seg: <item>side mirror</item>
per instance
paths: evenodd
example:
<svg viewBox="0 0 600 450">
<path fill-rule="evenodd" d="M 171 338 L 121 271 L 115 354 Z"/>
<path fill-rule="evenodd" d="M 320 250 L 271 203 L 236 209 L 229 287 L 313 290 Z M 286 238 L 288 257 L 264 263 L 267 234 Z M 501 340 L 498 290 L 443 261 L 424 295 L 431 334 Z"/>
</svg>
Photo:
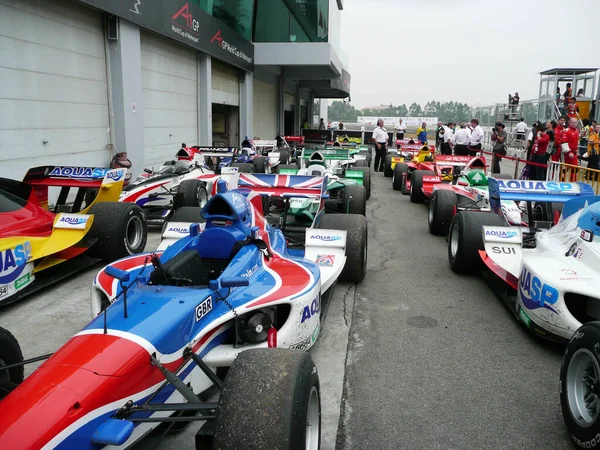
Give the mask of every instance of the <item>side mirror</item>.
<svg viewBox="0 0 600 450">
<path fill-rule="evenodd" d="M 111 277 L 119 280 L 123 282 L 125 282 L 129 281 L 130 277 L 130 276 L 129 272 L 116 268 L 112 266 L 108 266 L 105 270 L 105 273 Z"/>
<path fill-rule="evenodd" d="M 134 429 L 134 423 L 128 420 L 122 420 L 109 418 L 98 427 L 93 434 L 91 439 L 92 443 L 100 445 L 110 445 L 119 446 L 124 444 L 132 434 Z"/>
<path fill-rule="evenodd" d="M 150 174 L 154 173 L 153 172 L 152 169 L 144 168 L 144 172 Z"/>
<path fill-rule="evenodd" d="M 227 278 L 222 278 L 220 283 L 222 287 L 226 288 L 237 287 L 249 286 L 249 278 L 245 277 L 229 277 Z"/>
</svg>

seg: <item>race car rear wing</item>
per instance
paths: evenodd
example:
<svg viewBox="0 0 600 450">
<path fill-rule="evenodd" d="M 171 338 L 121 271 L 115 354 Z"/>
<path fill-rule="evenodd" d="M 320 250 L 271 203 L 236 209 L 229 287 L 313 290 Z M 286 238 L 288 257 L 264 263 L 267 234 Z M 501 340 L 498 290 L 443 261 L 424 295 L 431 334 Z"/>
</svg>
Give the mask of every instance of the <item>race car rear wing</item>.
<svg viewBox="0 0 600 450">
<path fill-rule="evenodd" d="M 238 149 L 235 147 L 222 147 L 200 146 L 193 146 L 192 148 L 196 149 L 202 156 L 207 157 L 232 157 L 238 155 Z"/>
<path fill-rule="evenodd" d="M 288 143 L 303 144 L 305 141 L 305 137 L 303 136 L 284 136 L 283 139 Z"/>
<path fill-rule="evenodd" d="M 253 142 L 257 149 L 260 148 L 277 148 L 277 140 L 254 140 Z"/>
<path fill-rule="evenodd" d="M 472 160 L 473 156 L 449 155 L 436 155 L 435 160 L 436 164 L 451 166 L 464 166 Z"/>
<path fill-rule="evenodd" d="M 327 177 L 273 174 L 257 174 L 239 173 L 238 186 L 239 189 L 248 189 L 258 193 L 263 196 L 272 196 L 286 198 L 306 198 L 325 199 L 329 198 L 327 191 Z"/>
<path fill-rule="evenodd" d="M 594 191 L 591 185 L 580 182 L 561 182 L 547 181 L 525 180 L 516 180 L 496 179 L 490 176 L 488 183 L 490 198 L 490 204 L 493 210 L 495 205 L 500 206 L 500 200 L 524 201 L 529 202 L 552 202 L 563 203 L 575 197 L 582 197 L 594 195 Z"/>
<path fill-rule="evenodd" d="M 101 186 L 106 174 L 110 169 L 106 168 L 94 167 L 66 166 L 49 166 L 36 167 L 29 169 L 22 182 L 35 186 L 75 187 L 98 188 Z"/>
</svg>

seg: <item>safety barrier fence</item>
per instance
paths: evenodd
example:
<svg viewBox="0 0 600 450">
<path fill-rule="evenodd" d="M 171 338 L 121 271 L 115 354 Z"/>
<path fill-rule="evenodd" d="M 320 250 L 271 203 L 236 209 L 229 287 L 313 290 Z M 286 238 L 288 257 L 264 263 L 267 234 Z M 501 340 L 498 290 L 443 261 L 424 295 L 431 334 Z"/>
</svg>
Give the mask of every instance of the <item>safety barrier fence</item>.
<svg viewBox="0 0 600 450">
<path fill-rule="evenodd" d="M 600 170 L 586 168 L 584 167 L 551 161 L 548 168 L 546 180 L 550 181 L 573 182 L 579 181 L 590 184 L 597 195 L 600 195 Z"/>
<path fill-rule="evenodd" d="M 500 163 L 501 165 L 502 172 L 506 172 L 506 171 L 516 179 L 530 178 L 534 167 L 541 167 L 545 169 L 549 166 L 548 165 L 531 161 L 514 156 L 508 156 L 503 156 Z M 492 161 L 493 153 L 489 151 L 483 150 L 479 153 L 486 157 L 486 164 L 491 167 L 492 165 Z M 528 170 L 525 170 L 526 166 Z"/>
</svg>

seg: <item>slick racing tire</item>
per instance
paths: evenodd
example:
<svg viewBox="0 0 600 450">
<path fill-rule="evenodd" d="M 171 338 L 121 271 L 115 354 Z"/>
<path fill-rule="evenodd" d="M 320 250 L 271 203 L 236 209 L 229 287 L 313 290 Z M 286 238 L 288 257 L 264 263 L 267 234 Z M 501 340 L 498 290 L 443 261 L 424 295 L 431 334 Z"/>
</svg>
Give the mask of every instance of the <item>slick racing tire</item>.
<svg viewBox="0 0 600 450">
<path fill-rule="evenodd" d="M 371 186 L 370 170 L 366 167 L 357 167 L 350 169 L 352 170 L 362 172 L 363 176 L 363 187 L 365 188 L 366 192 L 366 197 L 367 201 L 370 197 L 372 184 Z"/>
<path fill-rule="evenodd" d="M 216 413 L 215 429 L 212 449 L 246 449 L 250 450 L 269 449 L 291 450 L 300 449 L 318 450 L 320 446 L 321 432 L 321 411 L 319 378 L 316 366 L 308 353 L 297 350 L 272 348 L 268 349 L 252 349 L 241 352 L 234 361 L 226 376 Z"/>
<path fill-rule="evenodd" d="M 390 155 L 386 155 L 385 157 L 384 172 L 384 176 L 387 177 L 391 177 L 393 176 L 392 165 L 392 156 Z"/>
<path fill-rule="evenodd" d="M 368 162 L 365 160 L 358 160 L 354 163 L 354 167 L 358 167 L 356 168 L 363 167 L 368 167 Z"/>
<path fill-rule="evenodd" d="M 450 225 L 448 244 L 448 257 L 450 266 L 453 271 L 457 273 L 471 273 L 480 271 L 484 269 L 485 265 L 478 252 L 484 249 L 482 230 L 482 226 L 503 226 L 504 222 L 498 215 L 489 212 L 459 211 L 454 217 Z"/>
<path fill-rule="evenodd" d="M 16 338 L 6 329 L 0 327 L 0 401 L 3 398 L 19 384 L 24 380 L 24 366 L 18 366 L 10 369 L 2 370 L 1 366 L 15 364 L 23 361 L 23 357 L 21 349 Z"/>
<path fill-rule="evenodd" d="M 111 262 L 124 257 L 140 253 L 144 250 L 147 239 L 147 223 L 145 215 L 140 207 L 131 203 L 115 203 L 107 202 L 93 205 L 89 213 L 95 215 L 89 235 L 99 240 L 90 248 L 90 255 L 97 257 L 106 262 Z"/>
<path fill-rule="evenodd" d="M 368 167 L 371 167 L 372 163 L 372 153 L 369 151 L 364 150 L 357 153 L 360 155 L 365 155 Z"/>
<path fill-rule="evenodd" d="M 367 262 L 368 236 L 367 220 L 364 216 L 356 214 L 349 215 L 329 214 L 325 214 L 322 218 L 318 226 L 319 229 L 328 229 L 347 230 L 346 251 L 346 262 L 343 270 L 340 276 L 340 280 L 354 283 L 358 283 L 362 281 L 366 273 Z"/>
<path fill-rule="evenodd" d="M 364 186 L 358 185 L 349 185 L 345 187 L 343 197 L 343 212 L 350 214 L 355 214 L 366 215 L 366 190 Z"/>
<path fill-rule="evenodd" d="M 421 170 L 415 170 L 412 174 L 411 180 L 410 193 L 410 199 L 412 203 L 423 203 L 426 198 L 422 190 L 423 184 L 423 177 L 426 176 L 435 175 L 435 172 L 431 171 Z"/>
<path fill-rule="evenodd" d="M 438 235 L 447 235 L 449 230 L 453 215 L 454 209 L 458 201 L 458 196 L 454 191 L 440 189 L 435 191 L 429 205 L 428 216 L 428 224 L 431 234 Z"/>
<path fill-rule="evenodd" d="M 394 168 L 392 184 L 394 190 L 400 190 L 403 194 L 407 194 L 408 190 L 406 188 L 406 182 L 409 176 L 409 168 L 406 164 L 398 163 Z"/>
<path fill-rule="evenodd" d="M 162 225 L 161 235 L 164 233 L 169 223 L 173 222 L 192 223 L 203 223 L 206 221 L 200 215 L 202 208 L 200 207 L 186 206 L 188 207 L 182 207 L 174 211 L 171 217 L 167 223 L 167 221 Z"/>
<path fill-rule="evenodd" d="M 290 155 L 288 150 L 284 149 L 283 149 L 279 151 L 279 165 L 288 165 L 290 162 Z"/>
<path fill-rule="evenodd" d="M 265 157 L 256 157 L 252 162 L 252 164 L 256 173 L 271 173 L 271 170 L 268 159 Z"/>
<path fill-rule="evenodd" d="M 296 165 L 280 164 L 277 168 L 277 173 L 279 173 L 284 170 L 293 170 L 297 172 L 298 171 L 298 167 Z"/>
<path fill-rule="evenodd" d="M 174 200 L 174 211 L 182 207 L 202 207 L 208 202 L 208 195 L 205 183 L 199 180 L 184 180 L 179 185 Z"/>
<path fill-rule="evenodd" d="M 560 400 L 564 422 L 575 444 L 582 448 L 596 448 L 600 443 L 599 435 L 600 431 L 600 395 L 598 383 L 600 376 L 600 361 L 596 347 L 600 341 L 600 322 L 594 321 L 582 325 L 573 336 L 567 346 L 563 357 L 560 374 Z"/>
<path fill-rule="evenodd" d="M 231 164 L 231 167 L 237 167 L 239 173 L 254 173 L 256 172 L 255 167 L 253 164 L 249 163 L 235 163 Z"/>
</svg>

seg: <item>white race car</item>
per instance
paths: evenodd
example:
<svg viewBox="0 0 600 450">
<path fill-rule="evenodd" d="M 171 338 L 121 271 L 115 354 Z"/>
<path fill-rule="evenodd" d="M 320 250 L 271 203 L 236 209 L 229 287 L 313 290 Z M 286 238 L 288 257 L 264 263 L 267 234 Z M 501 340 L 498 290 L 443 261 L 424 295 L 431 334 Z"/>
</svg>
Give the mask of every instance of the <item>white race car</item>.
<svg viewBox="0 0 600 450">
<path fill-rule="evenodd" d="M 535 334 L 554 340 L 570 339 L 583 322 L 600 319 L 600 197 L 593 195 L 592 186 L 582 183 L 529 181 L 525 180 L 499 180 L 489 178 L 491 212 L 460 211 L 453 219 L 449 233 L 448 255 L 451 268 L 457 272 L 473 272 L 487 267 L 508 286 L 507 294 L 501 296 L 520 320 Z M 500 200 L 526 201 L 528 213 L 528 227 L 508 226 L 501 212 Z M 552 220 L 537 220 L 536 209 L 542 205 L 564 203 L 561 216 L 554 227 Z"/>
</svg>

